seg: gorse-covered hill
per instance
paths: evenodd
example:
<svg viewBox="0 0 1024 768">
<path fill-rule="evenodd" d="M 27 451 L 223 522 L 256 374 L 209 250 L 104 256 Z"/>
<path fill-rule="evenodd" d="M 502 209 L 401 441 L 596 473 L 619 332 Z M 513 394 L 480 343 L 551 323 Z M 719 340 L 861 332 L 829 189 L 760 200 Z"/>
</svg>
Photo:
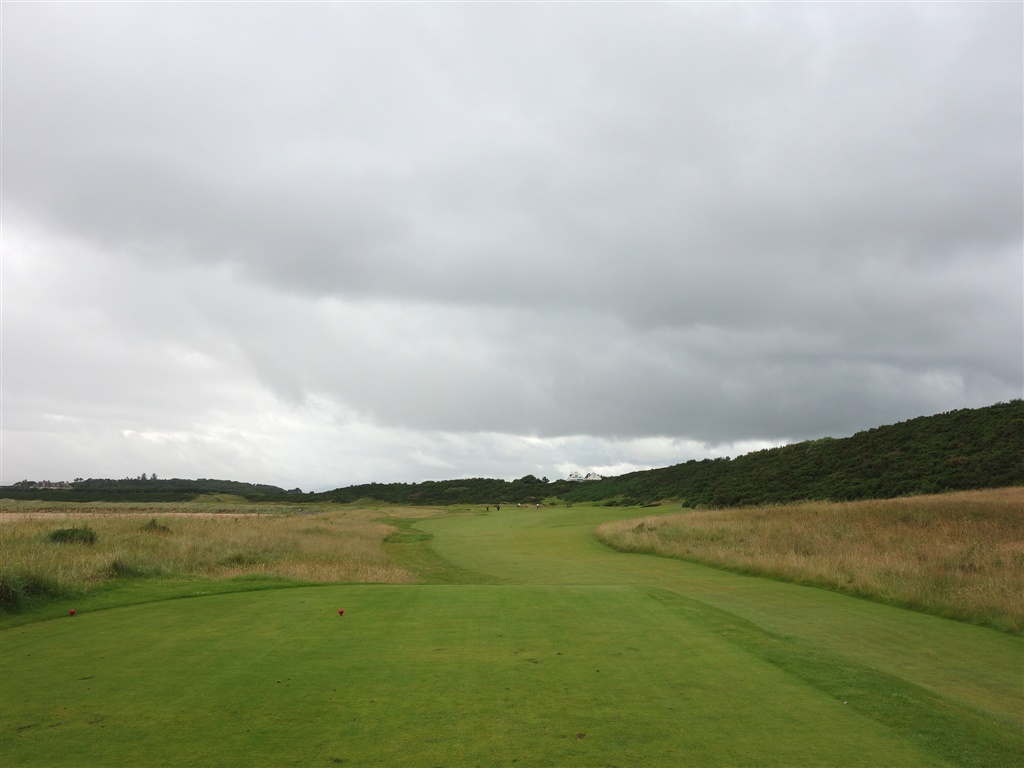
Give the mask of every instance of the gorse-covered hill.
<svg viewBox="0 0 1024 768">
<path fill-rule="evenodd" d="M 313 494 L 233 481 L 132 479 L 122 480 L 88 480 L 45 486 L 27 481 L 0 489 L 1 497 L 78 501 L 186 501 L 205 494 L 234 494 L 256 501 L 331 501 L 345 503 L 371 499 L 390 504 L 436 505 L 534 503 L 552 499 L 634 505 L 671 501 L 690 506 L 732 506 L 811 499 L 852 500 L 1017 485 L 1024 485 L 1024 399 L 982 408 L 958 410 L 867 430 L 846 438 L 807 441 L 732 458 L 706 459 L 589 482 L 553 481 L 528 475 L 515 481 L 479 478 L 413 483 L 372 483 Z"/>
<path fill-rule="evenodd" d="M 880 498 L 1024 484 L 1024 399 L 983 408 L 958 410 L 867 430 L 842 439 L 825 438 L 760 451 L 729 459 L 709 459 L 624 475 L 589 484 L 582 484 L 564 495 L 567 500 L 584 501 L 619 499 L 625 504 L 643 504 L 671 498 L 692 506 L 728 506 L 813 499 L 846 500 Z"/>
</svg>

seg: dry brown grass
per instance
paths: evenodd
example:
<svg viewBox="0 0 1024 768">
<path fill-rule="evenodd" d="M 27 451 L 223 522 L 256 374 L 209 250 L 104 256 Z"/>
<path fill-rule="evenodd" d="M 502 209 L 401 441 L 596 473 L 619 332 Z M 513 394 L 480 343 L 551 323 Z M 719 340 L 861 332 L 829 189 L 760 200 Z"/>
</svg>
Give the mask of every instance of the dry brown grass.
<svg viewBox="0 0 1024 768">
<path fill-rule="evenodd" d="M 1024 487 L 1009 488 L 887 500 L 841 503 L 809 503 L 751 508 L 683 512 L 604 524 L 597 529 L 598 538 L 617 549 L 676 557 L 754 574 L 820 586 L 944 616 L 975 622 L 1019 634 L 1024 633 Z"/>
<path fill-rule="evenodd" d="M 0 586 L 22 583 L 51 585 L 55 592 L 86 592 L 91 586 L 113 578 L 158 576 L 227 578 L 256 574 L 308 581 L 409 583 L 416 580 L 413 574 L 393 563 L 380 545 L 395 528 L 378 520 L 391 514 L 388 509 L 356 509 L 341 507 L 319 507 L 317 514 L 297 514 L 297 508 L 243 504 L 52 504 L 4 500 L 0 506 Z M 96 545 L 52 543 L 48 535 L 57 528 L 90 526 L 97 534 Z M 151 521 L 157 522 L 157 530 L 143 529 Z"/>
</svg>

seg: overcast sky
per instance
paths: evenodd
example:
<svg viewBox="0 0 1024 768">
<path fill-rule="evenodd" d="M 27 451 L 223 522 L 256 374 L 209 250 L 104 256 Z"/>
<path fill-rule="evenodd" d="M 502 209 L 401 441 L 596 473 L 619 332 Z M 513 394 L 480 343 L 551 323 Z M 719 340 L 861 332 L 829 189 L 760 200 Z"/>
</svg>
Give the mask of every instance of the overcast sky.
<svg viewBox="0 0 1024 768">
<path fill-rule="evenodd" d="M 365 482 L 630 471 L 825 436 L 843 437 L 881 424 L 1024 397 L 1024 6 L 1020 3 L 534 4 L 2 3 L 2 481 L 139 476 L 224 478 L 319 490 Z"/>
</svg>

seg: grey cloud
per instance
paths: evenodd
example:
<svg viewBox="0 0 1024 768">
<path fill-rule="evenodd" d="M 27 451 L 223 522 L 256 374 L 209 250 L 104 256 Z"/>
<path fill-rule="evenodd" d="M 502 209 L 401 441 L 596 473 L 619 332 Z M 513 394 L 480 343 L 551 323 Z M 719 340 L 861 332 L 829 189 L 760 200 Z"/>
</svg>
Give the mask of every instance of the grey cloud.
<svg viewBox="0 0 1024 768">
<path fill-rule="evenodd" d="M 918 17 L 895 13 L 841 11 L 810 29 L 756 26 L 777 15 L 717 14 L 708 31 L 693 23 L 690 14 L 593 14 L 593 40 L 568 31 L 509 10 L 455 14 L 456 30 L 432 39 L 392 12 L 326 13 L 337 38 L 317 34 L 305 52 L 263 62 L 260 43 L 275 51 L 272 22 L 301 19 L 298 13 L 212 13 L 219 34 L 151 34 L 132 28 L 60 38 L 81 56 L 68 55 L 63 73 L 8 90 L 10 139 L 38 135 L 36 150 L 19 152 L 8 161 L 9 186 L 59 196 L 48 205 L 130 243 L 149 235 L 198 258 L 239 258 L 256 271 L 318 291 L 427 289 L 450 301 L 437 274 L 496 270 L 511 256 L 539 268 L 552 256 L 577 267 L 596 262 L 614 268 L 635 252 L 647 259 L 704 251 L 723 259 L 755 247 L 776 256 L 796 247 L 841 247 L 870 238 L 901 241 L 968 227 L 963 236 L 1017 236 L 1019 229 L 1020 114 L 1002 96 L 1020 87 L 1019 44 L 990 31 L 974 40 L 954 27 L 960 10 L 951 11 L 933 41 Z M 852 20 L 865 30 L 855 45 L 844 41 L 840 22 Z M 21 126 L 21 115 L 48 114 L 48 124 Z M 784 41 L 810 56 L 777 54 Z M 391 270 L 398 263 L 410 280 L 397 282 Z M 715 49 L 714 34 L 738 47 Z M 99 46 L 130 52 L 112 59 Z M 560 239 L 573 245 L 546 254 Z"/>
<path fill-rule="evenodd" d="M 551 466 L 569 463 L 556 440 L 575 435 L 574 450 L 621 450 L 646 437 L 706 448 L 840 434 L 911 416 L 1020 396 L 1024 383 L 1022 300 L 1024 76 L 1019 4 L 536 5 L 19 4 L 4 6 L 4 166 L 5 286 L 5 421 L 42 429 L 45 414 L 120 424 L 121 431 L 195 455 L 228 449 L 212 437 L 267 410 L 303 425 L 317 402 L 345 414 L 338 434 L 370 424 L 403 435 L 395 458 L 365 459 L 382 472 L 465 466 L 471 455 L 526 438 Z M 591 455 L 602 466 L 637 466 L 637 455 Z M 12 272 L 12 245 L 40 251 Z M 384 432 L 372 432 L 377 451 L 390 444 Z M 77 373 L 61 380 L 56 359 Z M 244 452 L 222 460 L 240 467 Z"/>
</svg>

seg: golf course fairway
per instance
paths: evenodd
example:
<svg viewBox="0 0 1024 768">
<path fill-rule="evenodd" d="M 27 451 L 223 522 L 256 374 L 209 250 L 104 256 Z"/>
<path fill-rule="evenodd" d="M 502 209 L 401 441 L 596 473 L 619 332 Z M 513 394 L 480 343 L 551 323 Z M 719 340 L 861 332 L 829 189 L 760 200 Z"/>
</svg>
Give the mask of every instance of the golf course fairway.
<svg viewBox="0 0 1024 768">
<path fill-rule="evenodd" d="M 815 589 L 744 576 L 663 558 L 613 552 L 592 538 L 595 524 L 634 515 L 637 510 L 581 506 L 441 516 L 414 524 L 428 539 L 392 547 L 419 547 L 474 583 L 304 586 L 173 599 L 95 611 L 12 627 L 0 632 L 0 766 L 11 766 L 553 766 L 1015 766 L 1024 763 L 1024 639 Z"/>
</svg>

